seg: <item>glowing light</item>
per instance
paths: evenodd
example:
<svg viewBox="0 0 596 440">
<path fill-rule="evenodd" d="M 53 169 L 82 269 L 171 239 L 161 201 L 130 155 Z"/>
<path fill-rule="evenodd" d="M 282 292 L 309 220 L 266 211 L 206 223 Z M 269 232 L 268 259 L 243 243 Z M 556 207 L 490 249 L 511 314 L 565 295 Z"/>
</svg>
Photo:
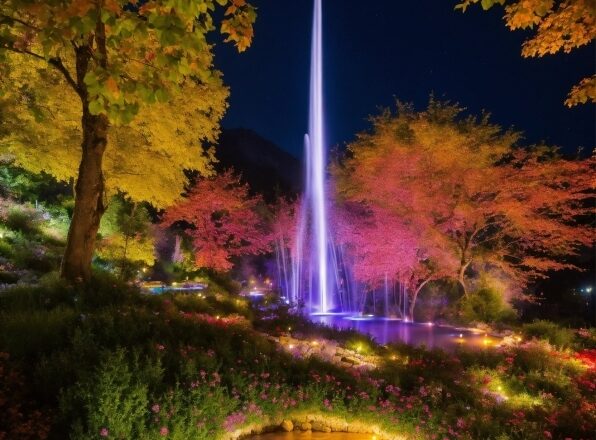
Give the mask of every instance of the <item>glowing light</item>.
<svg viewBox="0 0 596 440">
<path fill-rule="evenodd" d="M 292 327 L 290 326 L 286 329 L 289 331 L 293 330 L 292 329 Z"/>
<path fill-rule="evenodd" d="M 459 335 L 460 340 L 461 339 L 463 338 L 463 334 L 461 332 Z"/>
<path fill-rule="evenodd" d="M 428 326 L 432 326 L 435 324 L 432 322 L 427 322 L 426 325 Z"/>
<path fill-rule="evenodd" d="M 289 344 L 288 348 L 289 346 L 289 349 L 293 349 L 295 347 L 294 344 Z"/>
<path fill-rule="evenodd" d="M 397 360 L 397 356 L 396 355 L 392 355 L 390 359 L 394 361 Z"/>
<path fill-rule="evenodd" d="M 216 320 L 219 320 L 220 318 L 220 317 L 218 314 L 216 317 Z"/>
<path fill-rule="evenodd" d="M 310 343 L 312 344 L 310 345 L 317 346 L 319 345 L 318 341 L 314 340 Z"/>
</svg>

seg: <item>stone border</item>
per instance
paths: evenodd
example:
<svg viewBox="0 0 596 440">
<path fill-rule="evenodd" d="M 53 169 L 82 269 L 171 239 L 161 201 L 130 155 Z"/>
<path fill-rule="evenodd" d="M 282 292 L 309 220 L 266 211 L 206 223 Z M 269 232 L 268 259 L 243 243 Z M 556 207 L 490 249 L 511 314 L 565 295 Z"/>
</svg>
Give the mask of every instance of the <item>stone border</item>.
<svg viewBox="0 0 596 440">
<path fill-rule="evenodd" d="M 407 437 L 401 434 L 391 434 L 381 428 L 377 425 L 367 423 L 356 419 L 349 421 L 340 417 L 329 415 L 302 412 L 286 414 L 284 417 L 265 417 L 261 423 L 254 423 L 238 429 L 222 437 L 221 440 L 237 440 L 248 439 L 254 435 L 273 432 L 309 431 L 330 433 L 335 432 L 366 434 L 372 434 L 376 436 L 378 440 L 408 440 Z"/>
</svg>

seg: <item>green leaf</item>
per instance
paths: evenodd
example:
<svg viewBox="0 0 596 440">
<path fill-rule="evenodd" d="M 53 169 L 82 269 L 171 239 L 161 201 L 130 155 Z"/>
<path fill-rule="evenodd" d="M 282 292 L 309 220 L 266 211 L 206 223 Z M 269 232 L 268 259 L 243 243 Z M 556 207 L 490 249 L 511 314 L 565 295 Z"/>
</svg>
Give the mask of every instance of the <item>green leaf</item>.
<svg viewBox="0 0 596 440">
<path fill-rule="evenodd" d="M 84 83 L 88 86 L 96 85 L 98 83 L 98 79 L 94 72 L 92 71 L 88 71 L 90 72 L 87 72 L 84 78 Z"/>
<path fill-rule="evenodd" d="M 89 111 L 92 115 L 96 115 L 100 114 L 104 110 L 103 105 L 100 101 L 101 100 L 97 99 L 92 101 L 88 104 Z"/>
<path fill-rule="evenodd" d="M 481 0 L 481 4 L 483 9 L 486 10 L 490 9 L 494 4 L 494 0 Z"/>
</svg>

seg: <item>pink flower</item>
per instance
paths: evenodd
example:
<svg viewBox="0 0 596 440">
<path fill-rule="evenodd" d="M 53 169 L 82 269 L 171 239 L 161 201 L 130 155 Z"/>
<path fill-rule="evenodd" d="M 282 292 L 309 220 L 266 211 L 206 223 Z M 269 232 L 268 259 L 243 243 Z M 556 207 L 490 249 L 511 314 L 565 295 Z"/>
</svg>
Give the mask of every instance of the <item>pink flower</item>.
<svg viewBox="0 0 596 440">
<path fill-rule="evenodd" d="M 552 439 L 552 434 L 548 431 L 545 430 L 543 433 L 545 437 L 545 438 Z"/>
<path fill-rule="evenodd" d="M 162 426 L 160 429 L 160 435 L 165 437 L 166 436 L 169 434 L 169 430 L 166 426 Z"/>
<path fill-rule="evenodd" d="M 109 430 L 107 428 L 103 427 L 104 428 L 101 428 L 99 435 L 102 437 L 108 437 L 109 433 Z"/>
<path fill-rule="evenodd" d="M 239 411 L 229 415 L 225 420 L 223 426 L 224 424 L 224 429 L 229 432 L 233 431 L 237 426 L 242 424 L 245 422 L 246 418 L 244 414 Z"/>
<path fill-rule="evenodd" d="M 154 404 L 151 408 L 152 412 L 154 413 L 158 413 L 160 412 L 160 408 L 159 404 Z"/>
</svg>

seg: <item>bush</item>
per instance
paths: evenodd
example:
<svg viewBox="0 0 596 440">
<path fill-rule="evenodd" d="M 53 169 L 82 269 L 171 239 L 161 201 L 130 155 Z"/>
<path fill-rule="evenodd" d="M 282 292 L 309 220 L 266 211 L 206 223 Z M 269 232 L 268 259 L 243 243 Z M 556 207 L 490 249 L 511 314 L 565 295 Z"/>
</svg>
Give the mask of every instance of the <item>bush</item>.
<svg viewBox="0 0 596 440">
<path fill-rule="evenodd" d="M 145 418 L 149 404 L 147 383 L 143 383 L 143 369 L 147 368 L 134 359 L 130 363 L 126 358 L 124 350 L 119 350 L 112 353 L 103 353 L 103 361 L 88 381 L 80 385 L 74 385 L 62 398 L 62 407 L 67 408 L 72 405 L 70 412 L 76 413 L 78 409 L 83 411 L 84 415 L 74 423 L 73 439 L 89 439 L 105 437 L 126 439 L 143 438 L 145 429 Z"/>
<path fill-rule="evenodd" d="M 75 310 L 60 307 L 49 311 L 33 310 L 8 313 L 0 313 L 0 346 L 16 357 L 28 357 L 50 352 L 63 346 L 69 333 L 78 317 Z"/>
<path fill-rule="evenodd" d="M 21 232 L 25 234 L 36 234 L 40 231 L 40 227 L 42 219 L 38 212 L 34 208 L 14 207 L 8 211 L 5 222 L 7 227 L 10 229 Z"/>
<path fill-rule="evenodd" d="M 0 271 L 0 284 L 12 284 L 16 283 L 19 279 L 19 278 L 18 274 L 12 272 L 4 271 Z"/>
<path fill-rule="evenodd" d="M 564 328 L 551 321 L 541 320 L 537 320 L 532 323 L 523 325 L 522 330 L 526 337 L 546 340 L 553 345 L 557 347 L 564 348 L 571 347 L 575 341 L 575 333 L 572 329 Z"/>
<path fill-rule="evenodd" d="M 514 312 L 504 300 L 502 294 L 495 289 L 488 287 L 484 287 L 464 298 L 462 304 L 462 317 L 467 322 L 474 322 L 495 323 L 510 319 L 514 316 Z"/>
</svg>

